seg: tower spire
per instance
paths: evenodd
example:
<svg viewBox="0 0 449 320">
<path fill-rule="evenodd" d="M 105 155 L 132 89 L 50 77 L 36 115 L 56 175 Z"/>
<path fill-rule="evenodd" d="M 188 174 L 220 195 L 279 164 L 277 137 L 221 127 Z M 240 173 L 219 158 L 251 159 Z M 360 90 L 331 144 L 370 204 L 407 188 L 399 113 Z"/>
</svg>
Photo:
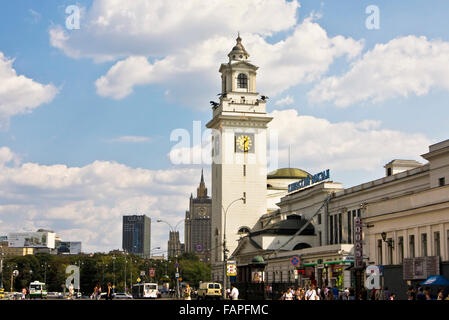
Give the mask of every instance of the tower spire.
<svg viewBox="0 0 449 320">
<path fill-rule="evenodd" d="M 198 188 L 197 189 L 197 196 L 198 198 L 202 198 L 207 197 L 207 189 L 205 185 L 203 171 L 203 169 L 202 168 L 201 175 L 201 180 Z"/>
</svg>

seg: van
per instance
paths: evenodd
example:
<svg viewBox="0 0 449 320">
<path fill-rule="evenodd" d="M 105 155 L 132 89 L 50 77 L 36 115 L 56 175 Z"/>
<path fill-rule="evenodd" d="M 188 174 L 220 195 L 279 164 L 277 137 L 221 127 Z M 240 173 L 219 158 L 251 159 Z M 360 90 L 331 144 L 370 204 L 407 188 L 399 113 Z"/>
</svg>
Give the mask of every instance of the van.
<svg viewBox="0 0 449 320">
<path fill-rule="evenodd" d="M 218 300 L 222 298 L 222 288 L 220 283 L 210 282 L 204 282 L 206 283 L 201 283 L 199 288 L 198 291 L 198 295 L 197 300 L 204 299 L 216 299 Z"/>
</svg>

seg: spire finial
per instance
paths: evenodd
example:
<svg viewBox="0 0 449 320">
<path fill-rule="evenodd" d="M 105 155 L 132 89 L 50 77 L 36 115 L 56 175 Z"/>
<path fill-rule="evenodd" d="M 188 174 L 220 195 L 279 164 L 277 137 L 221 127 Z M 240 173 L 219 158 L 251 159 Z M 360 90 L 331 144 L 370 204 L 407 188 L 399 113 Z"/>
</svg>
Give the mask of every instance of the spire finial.
<svg viewBox="0 0 449 320">
<path fill-rule="evenodd" d="M 201 172 L 201 183 L 204 183 L 203 168 Z"/>
</svg>

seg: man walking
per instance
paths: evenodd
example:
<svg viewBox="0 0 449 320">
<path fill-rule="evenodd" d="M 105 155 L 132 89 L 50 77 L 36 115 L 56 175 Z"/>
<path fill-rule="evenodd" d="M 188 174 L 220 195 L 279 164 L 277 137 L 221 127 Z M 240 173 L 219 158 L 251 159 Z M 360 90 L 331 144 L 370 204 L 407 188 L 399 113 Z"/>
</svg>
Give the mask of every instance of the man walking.
<svg viewBox="0 0 449 320">
<path fill-rule="evenodd" d="M 230 299 L 233 300 L 238 300 L 239 292 L 239 291 L 235 286 L 233 283 L 232 286 L 231 284 L 232 289 L 229 295 Z"/>
</svg>

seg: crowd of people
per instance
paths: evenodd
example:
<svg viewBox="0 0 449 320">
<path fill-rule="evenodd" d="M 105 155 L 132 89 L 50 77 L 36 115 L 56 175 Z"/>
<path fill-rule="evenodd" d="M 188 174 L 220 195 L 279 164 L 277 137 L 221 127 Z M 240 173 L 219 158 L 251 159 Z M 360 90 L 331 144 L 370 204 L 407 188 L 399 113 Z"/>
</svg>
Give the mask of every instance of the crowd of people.
<svg viewBox="0 0 449 320">
<path fill-rule="evenodd" d="M 281 293 L 280 300 L 397 300 L 397 295 L 389 290 L 388 287 L 377 289 L 367 290 L 366 288 L 362 287 L 357 297 L 356 294 L 356 290 L 352 287 L 341 290 L 336 287 L 318 287 L 313 284 L 306 288 L 298 287 L 291 287 Z M 449 300 L 449 294 L 442 289 L 439 289 L 436 296 L 431 296 L 431 291 L 429 287 L 425 288 L 421 287 L 417 288 L 409 287 L 407 294 L 408 300 Z"/>
</svg>

